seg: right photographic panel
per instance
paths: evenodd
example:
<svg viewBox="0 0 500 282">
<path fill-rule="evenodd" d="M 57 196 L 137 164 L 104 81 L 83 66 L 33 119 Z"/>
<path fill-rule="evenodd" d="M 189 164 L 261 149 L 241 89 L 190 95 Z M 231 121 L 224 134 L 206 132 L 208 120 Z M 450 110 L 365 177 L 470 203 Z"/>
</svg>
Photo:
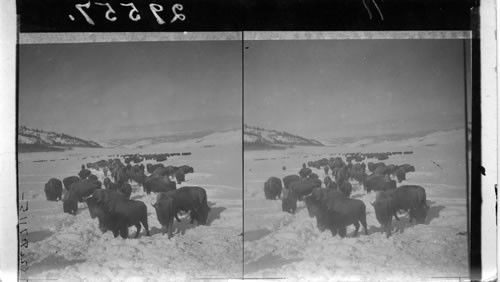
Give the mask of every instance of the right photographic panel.
<svg viewBox="0 0 500 282">
<path fill-rule="evenodd" d="M 469 277 L 469 191 L 468 187 L 470 128 L 471 71 L 470 40 L 465 37 L 454 39 L 343 39 L 301 40 L 276 39 L 253 33 L 245 36 L 244 53 L 244 278 L 283 278 L 298 280 L 417 280 Z"/>
</svg>

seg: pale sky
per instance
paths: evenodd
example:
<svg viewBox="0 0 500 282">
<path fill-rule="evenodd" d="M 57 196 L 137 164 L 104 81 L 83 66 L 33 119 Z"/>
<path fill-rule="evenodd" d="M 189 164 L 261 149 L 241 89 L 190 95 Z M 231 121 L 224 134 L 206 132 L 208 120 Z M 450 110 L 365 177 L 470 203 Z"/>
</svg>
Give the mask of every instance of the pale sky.
<svg viewBox="0 0 500 282">
<path fill-rule="evenodd" d="M 462 40 L 321 40 L 319 41 L 256 41 L 246 42 L 244 69 L 245 69 L 245 123 L 272 129 L 282 130 L 312 138 L 321 138 L 350 137 L 447 129 L 464 126 L 464 60 Z"/>
<path fill-rule="evenodd" d="M 241 67 L 241 41 L 191 41 L 189 42 L 149 42 L 19 45 L 19 121 L 21 125 L 47 130 L 65 133 L 86 139 L 95 140 L 129 137 L 167 135 L 182 131 L 221 130 L 241 127 Z"/>
<path fill-rule="evenodd" d="M 464 75 L 463 40 L 349 40 L 247 41 L 244 57 L 244 91 L 245 123 L 272 129 L 283 130 L 308 137 L 322 139 L 448 129 L 464 125 Z M 19 47 L 19 121 L 21 125 L 70 134 L 81 138 L 99 141 L 115 138 L 168 135 L 184 131 L 221 130 L 239 128 L 241 124 L 242 80 L 241 41 L 192 41 L 188 42 L 149 42 L 24 45 Z"/>
</svg>

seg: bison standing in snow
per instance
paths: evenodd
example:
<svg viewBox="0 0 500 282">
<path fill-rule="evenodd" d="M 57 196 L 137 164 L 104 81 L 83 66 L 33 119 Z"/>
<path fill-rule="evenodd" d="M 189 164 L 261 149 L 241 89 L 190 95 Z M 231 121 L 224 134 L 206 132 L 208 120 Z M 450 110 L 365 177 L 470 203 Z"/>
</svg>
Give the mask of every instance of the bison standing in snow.
<svg viewBox="0 0 500 282">
<path fill-rule="evenodd" d="M 71 176 L 63 179 L 64 188 L 67 190 L 69 190 L 69 189 L 72 184 L 77 182 L 81 180 L 80 179 L 78 176 Z"/>
<path fill-rule="evenodd" d="M 283 185 L 285 189 L 289 189 L 290 182 L 291 183 L 295 181 L 300 180 L 300 176 L 296 175 L 287 175 L 289 176 L 285 176 L 282 180 L 283 180 Z"/>
<path fill-rule="evenodd" d="M 121 193 L 128 199 L 130 198 L 132 191 L 131 185 L 127 183 L 125 183 L 118 188 L 118 191 Z"/>
<path fill-rule="evenodd" d="M 355 226 L 354 236 L 357 236 L 359 230 L 360 222 L 363 227 L 366 235 L 368 235 L 366 219 L 366 206 L 361 200 L 348 198 L 340 192 L 336 190 L 317 188 L 305 200 L 308 211 L 310 217 L 316 217 L 317 221 L 317 226 L 320 231 L 327 229 L 329 229 L 334 237 L 338 233 L 342 238 L 346 236 L 346 226 L 353 225 Z"/>
<path fill-rule="evenodd" d="M 62 182 L 59 180 L 55 178 L 51 178 L 45 185 L 44 191 L 46 196 L 47 201 L 57 201 L 61 199 L 62 195 Z"/>
<path fill-rule="evenodd" d="M 172 197 L 166 197 L 156 201 L 156 203 L 152 205 L 155 209 L 158 220 L 162 226 L 162 232 L 164 235 L 167 231 L 169 240 L 172 236 L 174 218 L 177 216 L 175 202 Z"/>
<path fill-rule="evenodd" d="M 85 165 L 82 164 L 80 172 L 78 174 L 80 178 L 81 180 L 82 178 L 82 180 L 87 178 L 87 177 L 91 175 L 91 171 L 85 168 Z"/>
<path fill-rule="evenodd" d="M 100 181 L 92 181 L 88 179 L 85 179 L 78 182 L 72 184 L 69 189 L 68 193 L 66 193 L 63 199 L 63 212 L 68 213 L 75 215 L 78 209 L 78 202 L 83 200 L 83 199 L 92 195 L 96 189 L 101 189 L 101 185 L 102 185 Z"/>
<path fill-rule="evenodd" d="M 321 181 L 318 179 L 300 179 L 300 180 L 290 183 L 289 190 L 293 192 L 297 197 L 301 202 L 303 197 L 310 194 L 314 188 L 322 187 L 321 186 Z"/>
<path fill-rule="evenodd" d="M 348 182 L 347 181 L 342 184 L 343 185 L 338 186 L 338 190 L 342 193 L 348 198 L 349 198 L 352 192 L 352 185 Z"/>
<path fill-rule="evenodd" d="M 389 175 L 384 175 L 372 174 L 368 176 L 367 176 L 365 180 L 364 185 L 365 188 L 368 193 L 372 191 L 384 191 L 392 189 L 396 189 L 397 186 L 396 181 L 390 179 Z"/>
<path fill-rule="evenodd" d="M 102 203 L 93 197 L 89 197 L 86 201 L 89 208 L 89 212 L 92 218 L 98 217 L 99 227 L 102 232 L 105 232 L 111 230 L 115 238 L 119 235 L 124 239 L 128 238 L 128 227 L 135 226 L 137 230 L 135 238 L 139 236 L 141 229 L 141 224 L 145 228 L 147 236 L 150 236 L 147 217 L 147 207 L 143 202 L 116 197 L 113 198 L 106 203 Z M 108 192 L 119 194 L 118 192 L 110 191 Z"/>
<path fill-rule="evenodd" d="M 169 197 L 174 198 L 175 208 L 175 216 L 179 211 L 189 212 L 191 217 L 191 224 L 193 224 L 195 219 L 199 224 L 207 225 L 208 214 L 210 210 L 208 206 L 206 192 L 203 188 L 195 186 L 185 186 L 178 189 L 167 192 L 159 193 L 157 196 L 157 202 Z M 177 218 L 178 222 L 180 220 Z"/>
<path fill-rule="evenodd" d="M 312 173 L 312 170 L 309 168 L 303 167 L 299 172 L 299 176 L 302 178 L 306 178 L 308 175 Z"/>
<path fill-rule="evenodd" d="M 264 184 L 264 190 L 265 198 L 269 200 L 275 200 L 281 198 L 282 187 L 282 183 L 280 179 L 276 177 L 270 177 Z"/>
<path fill-rule="evenodd" d="M 166 192 L 177 189 L 176 188 L 176 183 L 170 180 L 168 176 L 166 176 L 162 177 L 153 175 L 149 177 L 148 177 L 144 183 L 143 186 L 144 190 L 148 195 L 152 192 L 158 193 L 159 192 Z"/>
<path fill-rule="evenodd" d="M 426 193 L 424 187 L 413 185 L 404 185 L 396 189 L 378 193 L 375 200 L 372 204 L 374 207 L 377 219 L 384 229 L 388 238 L 391 234 L 392 224 L 392 217 L 394 216 L 398 221 L 397 212 L 400 210 L 409 210 L 409 218 L 410 224 L 414 218 L 417 223 L 424 223 L 429 208 L 426 201 Z"/>
</svg>

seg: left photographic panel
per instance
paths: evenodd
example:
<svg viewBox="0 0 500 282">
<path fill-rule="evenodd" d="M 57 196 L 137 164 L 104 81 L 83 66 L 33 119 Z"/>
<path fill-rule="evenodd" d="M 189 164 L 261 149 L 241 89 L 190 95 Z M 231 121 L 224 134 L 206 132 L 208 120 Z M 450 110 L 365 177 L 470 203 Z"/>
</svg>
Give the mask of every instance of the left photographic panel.
<svg viewBox="0 0 500 282">
<path fill-rule="evenodd" d="M 198 38 L 192 34 L 180 33 L 166 35 L 167 41 L 147 40 L 148 34 L 140 35 L 141 41 L 95 42 L 97 37 L 85 35 L 73 35 L 79 42 L 73 43 L 62 35 L 44 36 L 54 42 L 39 44 L 27 34 L 22 34 L 18 50 L 17 134 L 19 229 L 19 274 L 21 279 L 96 280 L 122 281 L 134 277 L 140 280 L 155 281 L 225 278 L 240 278 L 242 273 L 242 84 L 241 33 L 207 36 L 206 32 Z M 86 37 L 95 41 L 84 42 Z"/>
</svg>

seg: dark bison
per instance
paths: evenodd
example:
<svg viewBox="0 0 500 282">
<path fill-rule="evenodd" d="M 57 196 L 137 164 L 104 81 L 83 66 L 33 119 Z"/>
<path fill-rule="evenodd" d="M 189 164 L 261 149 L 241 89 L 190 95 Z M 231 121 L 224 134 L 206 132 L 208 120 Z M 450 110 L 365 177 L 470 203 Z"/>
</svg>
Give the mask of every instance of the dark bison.
<svg viewBox="0 0 500 282">
<path fill-rule="evenodd" d="M 399 167 L 395 172 L 398 182 L 400 183 L 405 180 L 406 180 L 406 172 L 404 167 Z"/>
<path fill-rule="evenodd" d="M 280 179 L 276 177 L 271 177 L 265 182 L 264 186 L 264 190 L 265 198 L 269 200 L 276 200 L 277 198 L 281 198 L 282 187 L 282 183 Z"/>
<path fill-rule="evenodd" d="M 325 176 L 325 188 L 332 189 L 338 189 L 338 187 L 337 183 L 332 180 L 331 179 L 328 175 L 326 178 Z"/>
<path fill-rule="evenodd" d="M 146 166 L 147 173 L 148 172 L 152 174 L 157 168 L 164 167 L 164 165 L 160 163 L 158 164 L 154 164 L 148 163 Z"/>
<path fill-rule="evenodd" d="M 411 172 L 415 172 L 415 167 L 411 165 L 407 164 L 402 164 L 404 165 L 400 165 L 399 167 L 403 167 L 404 168 L 406 173 Z"/>
<path fill-rule="evenodd" d="M 285 189 L 289 189 L 290 182 L 291 183 L 295 181 L 300 180 L 300 176 L 296 175 L 287 175 L 289 176 L 285 176 L 282 180 L 283 180 L 283 185 Z"/>
<path fill-rule="evenodd" d="M 100 181 L 93 181 L 88 179 L 84 179 L 71 185 L 69 191 L 71 193 L 75 193 L 80 201 L 84 198 L 91 196 L 93 192 L 97 189 L 101 189 L 101 185 L 102 185 Z"/>
<path fill-rule="evenodd" d="M 82 178 L 82 180 L 87 178 L 87 177 L 91 175 L 91 171 L 85 168 L 85 165 L 82 164 L 80 172 L 78 174 L 80 178 L 81 180 Z"/>
<path fill-rule="evenodd" d="M 87 178 L 92 181 L 98 181 L 98 177 L 96 175 L 92 174 L 90 174 Z"/>
<path fill-rule="evenodd" d="M 338 190 L 348 198 L 349 198 L 352 192 L 352 185 L 348 182 L 344 182 L 342 185 L 338 186 Z"/>
<path fill-rule="evenodd" d="M 359 164 L 359 163 L 353 165 L 349 173 L 349 177 L 352 179 L 356 180 L 358 183 L 363 184 L 366 176 L 364 164 Z"/>
<path fill-rule="evenodd" d="M 312 173 L 308 175 L 308 178 L 311 179 L 319 179 L 319 175 L 315 173 Z"/>
<path fill-rule="evenodd" d="M 293 214 L 295 213 L 297 206 L 297 197 L 294 192 L 289 189 L 284 189 L 283 192 L 281 200 L 282 200 L 282 211 L 287 212 Z"/>
<path fill-rule="evenodd" d="M 207 225 L 208 214 L 210 210 L 208 206 L 206 192 L 203 188 L 195 186 L 185 186 L 178 189 L 167 192 L 159 193 L 157 196 L 157 202 L 165 198 L 171 197 L 174 201 L 175 211 L 175 216 L 179 211 L 190 212 L 191 222 L 192 225 L 195 219 L 199 224 Z M 177 218 L 178 222 L 180 220 Z"/>
<path fill-rule="evenodd" d="M 130 179 L 139 184 L 142 185 L 146 177 L 146 176 L 144 173 L 144 166 L 135 165 L 127 169 L 127 173 L 128 179 Z"/>
<path fill-rule="evenodd" d="M 132 191 L 131 185 L 127 183 L 125 183 L 120 187 L 118 189 L 119 193 L 120 192 L 128 199 L 130 198 Z"/>
<path fill-rule="evenodd" d="M 381 175 L 390 174 L 391 168 L 382 163 L 382 165 L 378 165 L 375 169 L 373 173 L 376 174 Z"/>
<path fill-rule="evenodd" d="M 178 168 L 181 170 L 186 174 L 190 173 L 194 173 L 194 168 L 190 166 L 186 165 L 182 165 Z"/>
<path fill-rule="evenodd" d="M 321 186 L 321 181 L 318 179 L 300 179 L 300 180 L 290 183 L 289 190 L 294 192 L 294 193 L 301 202 L 303 197 L 310 194 L 314 188 L 322 187 Z"/>
<path fill-rule="evenodd" d="M 335 169 L 335 181 L 338 185 L 342 185 L 345 181 L 347 181 L 349 177 L 348 168 L 347 166 L 343 166 L 343 167 Z"/>
<path fill-rule="evenodd" d="M 69 189 L 72 184 L 77 182 L 81 180 L 80 179 L 78 176 L 71 176 L 63 179 L 64 188 L 67 190 L 69 190 Z"/>
<path fill-rule="evenodd" d="M 363 225 L 366 235 L 368 235 L 366 219 L 366 207 L 362 201 L 357 199 L 351 199 L 346 197 L 340 192 L 336 190 L 316 188 L 310 196 L 306 197 L 305 201 L 308 211 L 310 217 L 316 217 L 318 230 L 323 231 L 328 228 L 334 237 L 338 233 L 342 238 L 346 236 L 346 227 L 352 224 L 355 226 L 355 231 L 354 236 L 357 236 L 360 224 Z"/>
<path fill-rule="evenodd" d="M 46 198 L 49 201 L 57 201 L 62 199 L 62 182 L 59 180 L 55 178 L 51 178 L 45 185 L 44 192 L 45 192 Z"/>
<path fill-rule="evenodd" d="M 300 177 L 305 178 L 310 174 L 312 173 L 312 170 L 310 168 L 302 167 L 304 168 L 300 169 L 299 174 Z"/>
<path fill-rule="evenodd" d="M 163 177 L 155 176 L 153 175 L 152 177 L 148 177 L 143 185 L 143 187 L 146 193 L 149 194 L 152 192 L 158 193 L 159 192 L 166 192 L 177 189 L 176 188 L 176 183 L 172 181 L 171 182 L 167 175 Z"/>
<path fill-rule="evenodd" d="M 385 166 L 386 165 L 382 162 L 375 163 L 371 162 L 369 162 L 368 165 L 368 170 L 373 173 L 377 168 L 381 166 Z"/>
<path fill-rule="evenodd" d="M 77 194 L 71 191 L 69 191 L 64 194 L 63 199 L 63 212 L 66 213 L 70 214 L 75 215 L 78 210 L 78 203 L 79 199 Z"/>
<path fill-rule="evenodd" d="M 168 238 L 172 238 L 172 233 L 174 218 L 177 216 L 175 202 L 173 197 L 165 197 L 156 201 L 156 203 L 152 205 L 155 209 L 158 220 L 162 226 L 162 233 L 164 234 L 168 231 Z"/>
<path fill-rule="evenodd" d="M 115 238 L 119 235 L 124 239 L 128 238 L 128 227 L 135 226 L 137 230 L 135 238 L 139 236 L 141 229 L 141 224 L 145 228 L 147 236 L 150 236 L 147 218 L 147 207 L 143 202 L 115 197 L 110 203 L 112 208 L 104 203 L 99 202 L 96 198 L 90 196 L 86 201 L 89 208 L 89 212 L 92 218 L 98 218 L 100 231 L 104 232 L 111 230 Z M 110 191 L 110 193 L 118 193 L 114 192 Z"/>
<path fill-rule="evenodd" d="M 409 219 L 411 223 L 414 218 L 417 223 L 424 223 L 429 208 L 426 202 L 426 193 L 424 187 L 413 185 L 404 185 L 399 188 L 383 192 L 377 193 L 376 200 L 372 204 L 374 207 L 377 219 L 386 232 L 387 237 L 391 236 L 392 222 L 393 215 L 398 221 L 397 212 L 400 210 L 409 210 Z"/>
<path fill-rule="evenodd" d="M 372 191 L 387 191 L 385 190 L 395 189 L 397 186 L 396 181 L 390 179 L 389 175 L 385 175 L 371 174 L 371 175 L 367 176 L 365 180 L 364 185 L 365 188 L 368 193 Z"/>
<path fill-rule="evenodd" d="M 177 182 L 177 184 L 182 184 L 180 183 L 185 182 L 185 174 L 184 170 L 179 168 L 175 173 L 175 177 Z"/>
<path fill-rule="evenodd" d="M 75 215 L 78 209 L 78 202 L 83 200 L 83 199 L 92 195 L 96 189 L 100 189 L 101 185 L 100 181 L 92 181 L 88 179 L 84 179 L 71 185 L 68 192 L 64 195 L 63 200 L 63 212 Z"/>
</svg>

